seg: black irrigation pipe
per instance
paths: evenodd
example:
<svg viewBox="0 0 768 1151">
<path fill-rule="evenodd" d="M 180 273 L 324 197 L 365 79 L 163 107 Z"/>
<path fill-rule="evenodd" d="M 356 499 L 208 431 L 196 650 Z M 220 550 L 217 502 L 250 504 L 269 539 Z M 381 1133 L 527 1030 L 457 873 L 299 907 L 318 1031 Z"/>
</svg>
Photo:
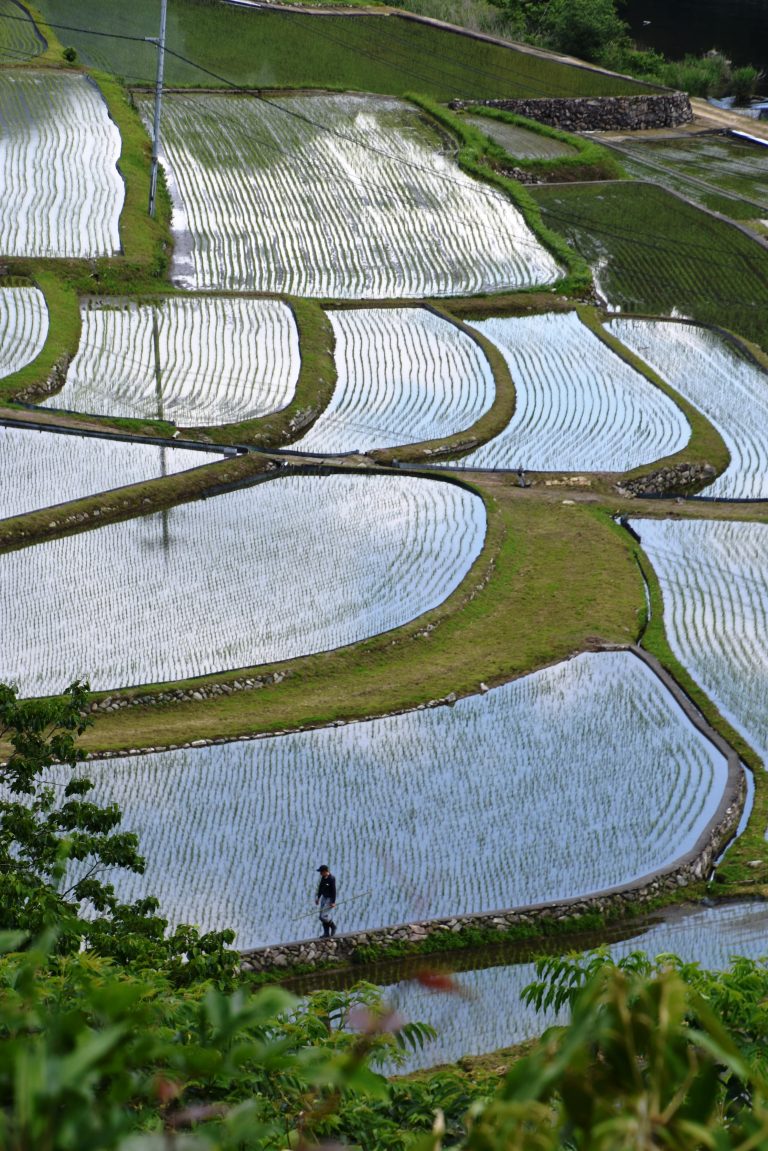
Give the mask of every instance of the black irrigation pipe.
<svg viewBox="0 0 768 1151">
<path fill-rule="evenodd" d="M 247 450 L 244 446 L 211 444 L 200 441 L 191 441 L 160 437 L 154 437 L 133 433 L 123 433 L 112 431 L 98 431 L 65 427 L 61 425 L 49 425 L 38 421 L 20 420 L 3 417 L 0 421 L 0 427 L 6 427 L 32 431 L 122 442 L 142 444 L 159 447 L 179 448 L 231 457 L 244 454 Z M 66 414 L 79 415 L 82 419 L 82 414 L 73 412 Z M 58 412 L 58 409 L 46 409 L 47 411 Z"/>
</svg>

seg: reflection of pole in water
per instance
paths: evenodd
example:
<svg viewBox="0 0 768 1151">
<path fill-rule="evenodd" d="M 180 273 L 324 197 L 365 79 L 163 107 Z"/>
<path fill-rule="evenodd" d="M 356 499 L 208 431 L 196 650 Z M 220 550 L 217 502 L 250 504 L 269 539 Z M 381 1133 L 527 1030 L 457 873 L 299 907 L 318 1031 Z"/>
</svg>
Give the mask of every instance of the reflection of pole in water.
<svg viewBox="0 0 768 1151">
<path fill-rule="evenodd" d="M 158 314 L 158 309 L 153 306 L 152 311 L 152 327 L 154 362 L 155 388 L 157 412 L 157 419 L 164 419 L 162 384 Z M 159 514 L 161 519 L 162 529 L 162 547 L 164 552 L 168 553 L 170 549 L 169 518 L 170 513 L 168 509 L 163 509 Z M 160 476 L 164 478 L 167 474 L 166 448 L 163 444 L 160 448 Z"/>
</svg>

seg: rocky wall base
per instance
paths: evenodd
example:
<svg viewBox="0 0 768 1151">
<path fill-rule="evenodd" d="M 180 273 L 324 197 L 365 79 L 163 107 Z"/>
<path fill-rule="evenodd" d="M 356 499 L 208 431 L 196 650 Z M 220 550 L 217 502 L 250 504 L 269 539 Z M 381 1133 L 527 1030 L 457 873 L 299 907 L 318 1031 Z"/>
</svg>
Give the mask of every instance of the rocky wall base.
<svg viewBox="0 0 768 1151">
<path fill-rule="evenodd" d="M 638 130 L 673 127 L 692 121 L 693 115 L 688 96 L 681 91 L 633 96 L 524 99 L 472 101 L 454 100 L 449 107 L 459 111 L 471 107 L 484 106 L 510 112 L 556 128 L 574 132 Z"/>
</svg>

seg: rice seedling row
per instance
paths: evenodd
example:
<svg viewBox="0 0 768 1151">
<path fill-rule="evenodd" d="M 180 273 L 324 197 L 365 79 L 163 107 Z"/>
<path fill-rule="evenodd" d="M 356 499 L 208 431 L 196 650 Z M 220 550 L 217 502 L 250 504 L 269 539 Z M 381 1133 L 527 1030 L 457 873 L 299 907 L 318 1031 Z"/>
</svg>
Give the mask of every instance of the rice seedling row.
<svg viewBox="0 0 768 1151">
<path fill-rule="evenodd" d="M 33 22 L 24 8 L 13 0 L 0 0 L 0 62 L 5 64 L 20 63 L 35 57 L 44 50 L 45 44 L 42 38 L 37 32 Z"/>
<path fill-rule="evenodd" d="M 70 366 L 63 389 L 45 403 L 49 406 L 115 416 L 165 419 L 187 426 L 207 426 L 240 421 L 271 413 L 285 407 L 294 396 L 300 365 L 298 333 L 291 309 L 281 301 L 231 298 L 174 298 L 155 305 L 110 301 L 82 305 L 82 335 L 78 351 Z"/>
<path fill-rule="evenodd" d="M 0 377 L 5 377 L 19 370 L 34 360 L 43 348 L 48 330 L 48 313 L 44 295 L 38 289 L 29 287 L 2 287 L 0 291 Z"/>
<path fill-rule="evenodd" d="M 654 674 L 628 652 L 587 654 L 449 707 L 427 709 L 367 722 L 259 740 L 88 765 L 102 799 L 120 803 L 128 826 L 137 831 L 149 864 L 144 879 L 119 879 L 125 896 L 156 890 L 170 919 L 236 928 L 240 947 L 314 934 L 318 924 L 311 913 L 315 867 L 328 861 L 339 878 L 339 901 L 369 891 L 370 896 L 338 909 L 340 930 L 514 906 L 588 893 L 644 875 L 672 861 L 692 846 L 717 809 L 728 771 L 723 756 L 691 726 Z M 266 901 L 258 876 L 270 875 L 270 898 Z"/>
<path fill-rule="evenodd" d="M 726 499 L 763 499 L 768 497 L 768 374 L 717 333 L 687 324 L 626 319 L 614 319 L 607 326 L 608 330 L 645 361 L 683 396 L 702 411 L 722 435 L 731 456 L 729 466 L 705 490 L 705 495 Z"/>
<path fill-rule="evenodd" d="M 450 436 L 473 424 L 494 402 L 495 386 L 490 366 L 478 344 L 453 324 L 424 309 L 367 309 L 328 313 L 334 332 L 338 382 L 331 402 L 307 434 L 293 446 L 309 452 L 342 452 L 387 447 Z"/>
<path fill-rule="evenodd" d="M 0 617 L 4 640 L 0 663 L 0 682 L 17 682 L 24 695 L 51 694 L 77 675 L 87 677 L 94 689 L 183 678 L 331 649 L 401 625 L 442 602 L 458 585 L 481 550 L 486 529 L 483 501 L 455 485 L 403 477 L 324 476 L 280 478 L 248 489 L 0 556 L 4 594 Z"/>
<path fill-rule="evenodd" d="M 560 1020 L 553 1011 L 538 1013 L 519 999 L 522 989 L 536 978 L 532 961 L 460 971 L 452 978 L 463 994 L 443 995 L 432 993 L 411 978 L 384 988 L 385 1000 L 406 1019 L 428 1022 L 438 1030 L 438 1036 L 421 1051 L 411 1053 L 400 1070 L 404 1072 L 457 1061 L 461 1056 L 487 1053 L 535 1037 Z M 726 970 L 736 955 L 760 960 L 767 954 L 768 913 L 764 902 L 746 902 L 671 914 L 669 919 L 610 946 L 609 951 L 617 958 L 639 949 L 654 957 L 668 952 L 679 956 L 686 962 L 697 962 L 705 969 Z"/>
<path fill-rule="evenodd" d="M 213 462 L 218 456 L 212 453 L 67 435 L 41 431 L 0 427 L 0 518 L 18 515 L 122 486 L 146 481 Z"/>
<path fill-rule="evenodd" d="M 499 469 L 622 471 L 676 452 L 687 444 L 691 430 L 681 410 L 664 394 L 603 344 L 579 319 L 576 312 L 484 320 L 471 325 L 498 346 L 508 363 L 516 389 L 516 412 L 506 429 L 498 436 L 450 466 L 462 468 Z"/>
<path fill-rule="evenodd" d="M 768 549 L 768 526 L 756 523 L 715 521 L 662 521 L 636 520 L 631 521 L 657 574 L 663 592 L 665 629 L 672 650 L 725 716 L 764 760 L 768 760 Z"/>
<path fill-rule="evenodd" d="M 3 132 L 0 138 L 0 253 L 11 257 L 85 257 L 109 255 L 120 249 L 118 222 L 124 199 L 124 185 L 116 165 L 121 151 L 120 135 L 96 86 L 83 75 L 53 72 L 3 71 L 0 75 L 0 104 L 3 110 Z"/>
<path fill-rule="evenodd" d="M 614 309 L 653 315 L 681 316 L 724 327 L 768 347 L 768 252 L 752 238 L 731 225 L 651 184 L 623 183 L 581 186 L 534 186 L 529 190 L 541 206 L 545 222 L 568 238 L 592 265 L 602 292 Z"/>
<path fill-rule="evenodd" d="M 520 214 L 504 196 L 464 174 L 452 158 L 442 153 L 440 136 L 407 104 L 365 96 L 293 96 L 274 102 L 245 97 L 171 95 L 166 101 L 163 146 L 175 211 L 174 226 L 178 241 L 171 272 L 177 283 L 190 288 L 248 289 L 315 297 L 376 298 L 458 295 L 551 283 L 560 274 L 557 264 L 534 236 Z M 141 98 L 138 105 L 147 124 L 151 116 L 151 101 Z"/>
<path fill-rule="evenodd" d="M 195 61 L 235 83 L 250 87 L 334 87 L 399 95 L 415 89 L 445 100 L 458 96 L 485 98 L 521 95 L 610 95 L 648 91 L 647 86 L 623 77 L 566 64 L 554 57 L 540 57 L 429 25 L 406 20 L 395 13 L 354 17 L 261 9 L 249 11 L 228 6 L 170 4 L 167 45 L 187 59 L 168 54 L 164 71 L 168 85 L 213 86 L 223 82 L 195 67 Z M 81 27 L 110 34 L 100 37 L 69 30 L 66 37 L 86 64 L 141 82 L 154 83 L 157 55 L 153 46 L 115 37 L 116 32 L 139 38 L 158 25 L 157 0 L 135 0 L 129 7 L 120 0 L 78 0 L 78 22 Z M 72 25 L 72 0 L 41 0 L 37 7 L 54 22 Z"/>
</svg>

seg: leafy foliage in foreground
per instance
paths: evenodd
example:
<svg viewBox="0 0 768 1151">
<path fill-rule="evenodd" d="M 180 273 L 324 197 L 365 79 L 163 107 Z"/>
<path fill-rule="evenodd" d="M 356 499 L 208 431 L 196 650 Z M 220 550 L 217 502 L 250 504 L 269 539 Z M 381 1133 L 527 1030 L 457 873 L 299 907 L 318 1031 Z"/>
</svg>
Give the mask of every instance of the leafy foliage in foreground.
<svg viewBox="0 0 768 1151">
<path fill-rule="evenodd" d="M 168 921 L 157 914 L 158 901 L 148 896 L 131 904 L 121 903 L 103 873 L 120 867 L 142 875 L 145 866 L 134 834 L 120 829 L 122 815 L 116 804 L 101 806 L 88 797 L 94 784 L 75 768 L 85 758 L 76 741 L 89 725 L 87 685 L 74 682 L 60 698 L 19 701 L 15 689 L 0 683 L 0 740 L 8 740 L 13 751 L 0 769 L 0 928 L 37 934 L 55 925 L 58 951 L 71 954 L 82 946 L 126 964 L 164 970 L 180 982 L 215 976 L 226 981 L 234 972 L 238 954 L 227 949 L 235 936 L 230 930 L 202 935 L 193 927 L 181 925 L 168 935 Z"/>
</svg>

